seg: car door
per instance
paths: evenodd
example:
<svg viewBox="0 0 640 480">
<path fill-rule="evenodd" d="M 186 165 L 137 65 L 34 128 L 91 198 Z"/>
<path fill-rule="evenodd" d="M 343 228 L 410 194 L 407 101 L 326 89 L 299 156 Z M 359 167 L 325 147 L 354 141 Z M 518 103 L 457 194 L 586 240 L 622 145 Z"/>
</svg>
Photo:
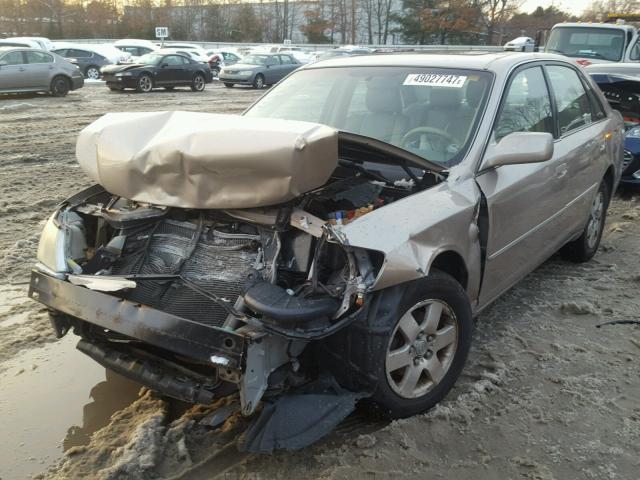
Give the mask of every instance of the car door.
<svg viewBox="0 0 640 480">
<path fill-rule="evenodd" d="M 292 55 L 286 54 L 280 54 L 280 58 L 282 66 L 281 73 L 282 73 L 280 79 L 284 78 L 287 75 L 297 68 L 299 65 Z"/>
<path fill-rule="evenodd" d="M 72 58 L 77 61 L 77 65 L 83 74 L 86 72 L 86 68 L 89 66 L 91 59 L 92 54 L 88 51 L 79 49 L 68 49 L 65 58 Z"/>
<path fill-rule="evenodd" d="M 485 267 L 479 305 L 484 306 L 540 264 L 561 246 L 566 240 L 562 224 L 562 211 L 566 203 L 564 191 L 568 181 L 564 155 L 567 150 L 559 145 L 556 139 L 552 158 L 545 162 L 502 166 L 484 169 L 480 167 L 476 180 L 485 198 L 488 218 L 485 258 Z M 487 151 L 507 135 L 514 132 L 549 132 L 557 138 L 553 106 L 546 79 L 541 65 L 525 66 L 514 72 L 505 91 Z"/>
<path fill-rule="evenodd" d="M 25 51 L 25 55 L 27 63 L 26 68 L 29 78 L 30 87 L 37 88 L 43 88 L 48 90 L 54 75 L 54 61 L 53 56 L 47 53 L 35 50 Z"/>
<path fill-rule="evenodd" d="M 166 55 L 162 60 L 157 71 L 156 82 L 157 85 L 172 85 L 179 84 L 184 82 L 183 74 L 184 66 L 181 55 Z"/>
<path fill-rule="evenodd" d="M 26 61 L 23 51 L 17 50 L 19 51 L 11 51 L 0 57 L 0 90 L 10 90 L 28 88 L 28 79 L 25 74 L 26 68 Z"/>
<path fill-rule="evenodd" d="M 591 98 L 585 86 L 586 82 L 576 69 L 564 64 L 552 64 L 545 66 L 556 106 L 558 127 L 560 138 L 557 144 L 558 153 L 564 157 L 563 168 L 566 172 L 567 180 L 564 191 L 564 202 L 568 205 L 565 217 L 565 225 L 568 230 L 579 231 L 584 226 L 591 203 L 608 164 L 611 146 L 609 141 L 611 134 L 605 113 L 595 95 L 591 92 Z"/>
<path fill-rule="evenodd" d="M 280 78 L 280 67 L 281 69 L 280 61 L 278 55 L 269 55 L 266 59 L 266 66 L 263 70 L 264 75 L 266 84 L 273 84 L 277 82 Z"/>
</svg>

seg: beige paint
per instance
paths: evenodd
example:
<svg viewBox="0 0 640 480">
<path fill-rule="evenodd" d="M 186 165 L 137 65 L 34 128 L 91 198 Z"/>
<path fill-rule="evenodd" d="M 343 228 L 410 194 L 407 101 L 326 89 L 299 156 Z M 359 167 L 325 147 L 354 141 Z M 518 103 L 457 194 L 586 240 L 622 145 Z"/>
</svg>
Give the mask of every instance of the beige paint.
<svg viewBox="0 0 640 480">
<path fill-rule="evenodd" d="M 138 112 L 107 114 L 84 129 L 79 136 L 76 149 L 77 159 L 86 174 L 113 194 L 136 201 L 183 208 L 222 209 L 238 209 L 272 205 L 284 202 L 324 184 L 337 165 L 338 153 L 338 130 L 325 126 L 303 122 L 280 120 L 266 120 L 238 116 L 185 112 Z"/>
</svg>

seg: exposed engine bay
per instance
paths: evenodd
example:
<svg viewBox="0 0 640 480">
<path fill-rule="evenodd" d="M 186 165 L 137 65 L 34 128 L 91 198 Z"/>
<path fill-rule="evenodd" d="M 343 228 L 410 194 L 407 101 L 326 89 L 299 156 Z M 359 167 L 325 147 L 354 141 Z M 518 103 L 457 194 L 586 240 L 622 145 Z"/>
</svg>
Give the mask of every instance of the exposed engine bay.
<svg viewBox="0 0 640 480">
<path fill-rule="evenodd" d="M 105 293 L 128 306 L 152 309 L 159 324 L 158 312 L 191 324 L 236 334 L 227 338 L 207 356 L 179 353 L 170 345 L 148 344 L 136 325 L 131 326 L 132 337 L 122 328 L 110 328 L 82 320 L 82 315 L 53 315 L 54 326 L 60 335 L 72 328 L 83 338 L 78 348 L 102 364 L 179 400 L 207 403 L 216 397 L 238 391 L 243 415 L 253 414 L 263 398 L 304 386 L 318 378 L 322 367 L 309 343 L 330 336 L 358 319 L 358 315 L 365 309 L 384 258 L 381 253 L 349 246 L 341 228 L 376 210 L 439 183 L 444 176 L 415 166 L 383 164 L 358 160 L 357 150 L 347 150 L 327 183 L 281 205 L 246 209 L 185 209 L 138 202 L 119 197 L 97 185 L 64 202 L 45 227 L 37 269 L 92 291 Z M 353 409 L 337 404 L 335 411 L 345 415 Z M 358 396 L 351 392 L 347 397 L 352 407 Z M 236 357 L 225 355 L 225 349 L 240 352 Z M 162 375 L 149 373 L 161 369 Z"/>
</svg>

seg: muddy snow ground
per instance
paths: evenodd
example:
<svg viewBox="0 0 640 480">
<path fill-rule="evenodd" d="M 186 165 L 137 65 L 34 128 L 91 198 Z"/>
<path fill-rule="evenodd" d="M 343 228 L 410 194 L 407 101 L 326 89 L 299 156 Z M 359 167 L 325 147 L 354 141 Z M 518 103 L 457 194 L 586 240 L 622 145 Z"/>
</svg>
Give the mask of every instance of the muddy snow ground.
<svg viewBox="0 0 640 480">
<path fill-rule="evenodd" d="M 26 284 L 43 222 L 58 201 L 90 184 L 75 162 L 74 147 L 78 130 L 109 111 L 187 110 L 237 114 L 260 95 L 257 91 L 212 85 L 201 95 L 189 91 L 155 92 L 147 95 L 110 93 L 104 86 L 91 84 L 61 100 L 40 95 L 0 97 L 0 363 L 0 478 L 67 478 L 132 479 L 171 478 L 197 479 L 350 478 L 507 479 L 639 479 L 640 457 L 640 327 L 623 325 L 595 327 L 604 321 L 639 318 L 640 306 L 640 197 L 630 192 L 613 200 L 602 248 L 593 261 L 579 266 L 553 257 L 479 317 L 473 347 L 464 375 L 443 403 L 427 414 L 388 423 L 357 412 L 326 439 L 303 451 L 260 456 L 240 454 L 235 447 L 246 421 L 234 414 L 219 428 L 206 426 L 215 407 L 190 407 L 170 402 L 97 366 L 74 349 L 76 339 L 70 335 L 56 342 L 42 308 L 26 298 Z"/>
</svg>

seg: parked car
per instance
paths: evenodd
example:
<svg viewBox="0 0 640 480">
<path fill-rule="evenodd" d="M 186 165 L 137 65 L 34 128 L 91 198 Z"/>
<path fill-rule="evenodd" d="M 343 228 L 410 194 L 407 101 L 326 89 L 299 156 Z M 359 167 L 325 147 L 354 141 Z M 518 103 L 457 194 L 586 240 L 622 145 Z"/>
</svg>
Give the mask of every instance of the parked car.
<svg viewBox="0 0 640 480">
<path fill-rule="evenodd" d="M 141 56 L 158 50 L 159 48 L 152 42 L 147 40 L 129 39 L 122 39 L 114 42 L 114 47 L 131 55 L 131 62 L 136 61 Z"/>
<path fill-rule="evenodd" d="M 202 53 L 196 50 L 184 49 L 180 48 L 176 48 L 170 47 L 172 48 L 163 48 L 156 51 L 156 53 L 161 53 L 165 54 L 169 53 L 173 53 L 182 55 L 192 59 L 193 60 L 200 63 L 208 63 L 208 58 L 206 55 L 202 57 Z"/>
<path fill-rule="evenodd" d="M 25 39 L 0 39 L 0 47 L 15 47 L 36 48 L 40 48 L 39 44 L 33 40 Z"/>
<path fill-rule="evenodd" d="M 29 294 L 52 310 L 52 323 L 59 336 L 71 330 L 82 337 L 77 347 L 103 365 L 174 398 L 205 404 L 239 391 L 239 409 L 245 416 L 261 411 L 244 436 L 243 449 L 265 452 L 278 448 L 299 448 L 321 437 L 353 410 L 358 399 L 368 398 L 388 417 L 407 417 L 424 411 L 443 399 L 461 373 L 471 344 L 474 316 L 558 250 L 579 263 L 591 259 L 598 249 L 609 201 L 619 181 L 622 157 L 622 120 L 580 68 L 560 56 L 540 54 L 386 55 L 345 58 L 307 65 L 291 74 L 240 116 L 185 112 L 109 113 L 80 133 L 76 149 L 81 168 L 98 184 L 60 204 L 44 227 Z"/>
<path fill-rule="evenodd" d="M 78 68 L 54 53 L 43 50 L 20 47 L 0 47 L 0 93 L 39 92 L 46 92 L 56 96 L 66 96 L 69 91 L 81 88 L 85 82 L 82 75 Z"/>
<path fill-rule="evenodd" d="M 585 70 L 599 86 L 610 105 L 621 113 L 625 122 L 626 132 L 625 136 L 623 169 L 621 183 L 631 186 L 640 186 L 640 64 L 628 62 L 626 63 L 600 63 L 587 66 Z"/>
<path fill-rule="evenodd" d="M 131 58 L 131 54 L 127 52 L 118 49 L 111 44 L 102 44 L 66 42 L 60 42 L 56 41 L 54 44 L 54 50 L 69 49 L 80 49 L 96 53 L 107 59 L 110 64 L 116 64 L 129 62 Z"/>
<path fill-rule="evenodd" d="M 225 86 L 230 88 L 237 84 L 240 85 L 251 85 L 253 88 L 260 89 L 267 85 L 273 85 L 298 68 L 302 66 L 292 55 L 286 54 L 252 54 L 243 58 L 241 62 L 229 67 L 225 67 L 220 71 L 218 76 L 219 80 L 223 82 Z"/>
<path fill-rule="evenodd" d="M 314 60 L 317 61 L 325 60 L 338 57 L 344 57 L 362 55 L 367 55 L 372 53 L 372 49 L 365 47 L 341 47 L 321 52 L 320 52 L 315 56 Z"/>
<path fill-rule="evenodd" d="M 52 51 L 77 65 L 86 78 L 94 80 L 100 79 L 101 76 L 100 69 L 105 66 L 113 64 L 109 59 L 98 53 L 93 51 L 80 48 L 57 48 Z"/>
<path fill-rule="evenodd" d="M 227 50 L 208 50 L 206 53 L 208 57 L 207 62 L 214 73 L 218 75 L 221 69 L 227 66 L 233 65 L 239 62 L 242 58 L 237 54 Z"/>
<path fill-rule="evenodd" d="M 506 51 L 532 52 L 535 50 L 535 40 L 529 37 L 518 37 L 504 44 L 504 50 Z"/>
<path fill-rule="evenodd" d="M 29 46 L 33 48 L 40 48 L 44 50 L 53 50 L 53 44 L 48 38 L 44 37 L 10 37 L 4 40 L 19 42 L 25 42 L 29 43 L 28 47 Z"/>
<path fill-rule="evenodd" d="M 184 43 L 166 43 L 162 48 L 169 49 L 173 49 L 177 50 L 188 51 L 189 53 L 200 61 L 207 62 L 209 57 L 205 49 L 199 46 L 194 44 Z"/>
<path fill-rule="evenodd" d="M 195 61 L 188 57 L 180 54 L 155 52 L 139 57 L 137 64 L 115 65 L 104 67 L 101 72 L 108 87 L 113 91 L 119 91 L 129 88 L 145 93 L 149 92 L 154 88 L 162 87 L 169 91 L 179 86 L 190 86 L 193 91 L 204 91 L 206 83 L 211 83 L 213 77 L 208 65 Z"/>
</svg>

